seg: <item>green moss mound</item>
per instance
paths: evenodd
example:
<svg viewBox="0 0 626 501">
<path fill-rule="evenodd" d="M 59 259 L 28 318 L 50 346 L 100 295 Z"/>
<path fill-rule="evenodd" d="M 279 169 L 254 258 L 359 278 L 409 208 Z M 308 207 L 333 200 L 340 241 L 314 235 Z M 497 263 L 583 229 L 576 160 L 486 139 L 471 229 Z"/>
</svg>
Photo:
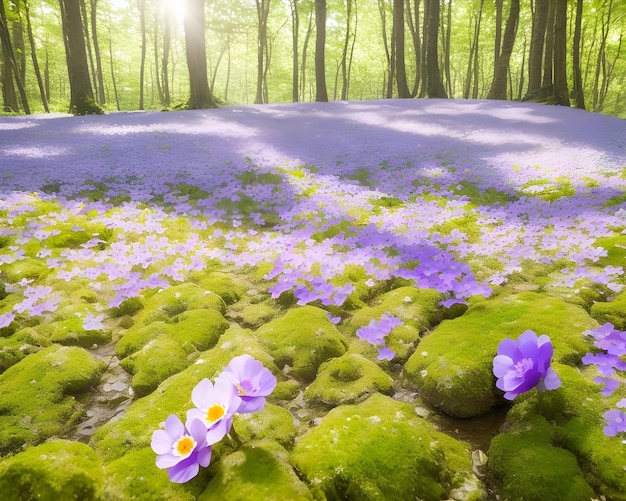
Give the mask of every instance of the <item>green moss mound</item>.
<svg viewBox="0 0 626 501">
<path fill-rule="evenodd" d="M 526 330 L 549 335 L 554 347 L 554 360 L 577 365 L 589 348 L 582 335 L 584 331 L 598 326 L 581 307 L 567 303 L 561 299 L 531 292 L 497 297 L 477 303 L 462 316 L 456 319 L 443 322 L 424 338 L 404 367 L 404 375 L 419 387 L 421 397 L 430 404 L 453 417 L 473 417 L 486 413 L 500 401 L 502 393 L 495 388 L 495 378 L 492 373 L 492 364 L 499 342 L 506 337 L 516 338 Z"/>
<path fill-rule="evenodd" d="M 16 332 L 7 338 L 0 338 L 0 375 L 8 368 L 21 360 L 28 355 L 36 352 L 45 347 L 50 346 L 50 342 L 47 337 L 39 333 L 33 328 L 27 327 Z"/>
<path fill-rule="evenodd" d="M 112 335 L 111 331 L 105 329 L 87 330 L 84 327 L 84 320 L 81 318 L 71 318 L 56 323 L 52 334 L 50 338 L 50 341 L 65 345 L 79 346 L 88 348 L 94 345 L 99 345 L 108 343 L 112 339 Z"/>
<path fill-rule="evenodd" d="M 437 431 L 428 422 L 417 416 L 412 405 L 399 402 L 380 394 L 376 394 L 360 404 L 341 406 L 330 411 L 317 427 L 300 437 L 291 455 L 291 462 L 308 485 L 315 499 L 375 500 L 386 499 L 420 499 L 426 501 L 448 499 L 483 499 L 485 490 L 473 473 L 469 450 L 467 445 Z"/>
<path fill-rule="evenodd" d="M 198 501 L 220 501 L 224 500 L 235 501 L 263 500 L 268 501 L 295 501 L 314 500 L 308 488 L 298 477 L 288 462 L 288 452 L 276 442 L 268 441 L 247 443 L 239 450 L 225 457 L 216 465 L 215 474 L 209 483 L 205 491 L 198 497 Z"/>
<path fill-rule="evenodd" d="M 293 444 L 297 432 L 293 417 L 289 411 L 282 407 L 267 403 L 262 410 L 252 413 L 241 414 L 235 416 L 233 423 L 236 432 L 246 443 L 252 440 L 270 439 L 277 442 L 283 446 L 290 448 Z"/>
<path fill-rule="evenodd" d="M 99 500 L 104 479 L 104 468 L 100 460 L 92 449 L 85 444 L 63 440 L 56 440 L 30 448 L 16 455 L 0 461 L 0 492 L 4 501 L 19 501 L 27 499 L 35 499 L 45 501 L 76 500 L 86 501 Z"/>
<path fill-rule="evenodd" d="M 314 380 L 319 365 L 330 358 L 342 355 L 347 350 L 347 343 L 344 338 L 330 321 L 325 311 L 312 306 L 291 309 L 282 317 L 265 324 L 256 331 L 256 335 L 274 358 L 278 367 L 282 369 L 289 365 L 289 373 L 298 378 L 308 381 Z"/>
<path fill-rule="evenodd" d="M 623 292 L 616 296 L 614 300 L 610 302 L 597 302 L 592 305 L 590 313 L 592 317 L 596 319 L 601 324 L 608 322 L 612 323 L 616 329 L 624 331 L 626 328 L 626 292 Z"/>
<path fill-rule="evenodd" d="M 360 355 L 353 353 L 329 360 L 320 366 L 316 379 L 305 391 L 305 398 L 315 403 L 321 403 L 332 407 L 342 404 L 351 404 L 356 402 L 364 396 L 377 392 L 388 395 L 392 392 L 393 379 L 382 370 L 379 366 Z"/>
<path fill-rule="evenodd" d="M 105 365 L 81 348 L 71 347 L 51 346 L 29 356 L 6 370 L 0 377 L 0 454 L 12 453 L 20 450 L 22 446 L 38 444 L 48 438 L 60 435 L 68 431 L 81 419 L 82 407 L 73 397 L 86 391 L 97 384 Z"/>
</svg>

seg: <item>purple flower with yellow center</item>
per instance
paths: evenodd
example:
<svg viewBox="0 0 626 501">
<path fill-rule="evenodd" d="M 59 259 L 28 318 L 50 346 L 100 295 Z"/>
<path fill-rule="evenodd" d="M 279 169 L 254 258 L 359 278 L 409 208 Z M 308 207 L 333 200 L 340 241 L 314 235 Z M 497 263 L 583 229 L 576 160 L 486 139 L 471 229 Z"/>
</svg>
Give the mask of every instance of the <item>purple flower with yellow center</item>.
<svg viewBox="0 0 626 501">
<path fill-rule="evenodd" d="M 190 409 L 187 413 L 188 422 L 196 419 L 200 420 L 207 428 L 207 442 L 212 444 L 222 439 L 231 430 L 233 415 L 237 413 L 242 402 L 235 386 L 226 379 L 217 378 L 214 385 L 209 379 L 205 378 L 196 385 L 192 392 L 192 400 L 196 408 Z"/>
<path fill-rule="evenodd" d="M 207 440 L 207 429 L 203 422 L 197 419 L 188 422 L 185 427 L 176 415 L 170 415 L 165 422 L 165 429 L 153 431 L 151 447 L 157 455 L 156 464 L 158 468 L 166 469 L 171 482 L 182 483 L 186 482 L 198 474 L 199 466 L 205 467 L 209 465 L 212 453 L 211 447 Z"/>
<path fill-rule="evenodd" d="M 493 361 L 493 373 L 498 379 L 495 385 L 505 392 L 504 397 L 509 400 L 513 400 L 518 395 L 528 391 L 535 387 L 540 391 L 557 389 L 561 383 L 557 375 L 550 366 L 553 350 L 552 343 L 547 335 L 537 336 L 533 331 L 527 330 L 518 337 L 517 341 L 506 337 L 498 346 L 498 354 Z"/>
<path fill-rule="evenodd" d="M 238 395 L 242 401 L 237 413 L 251 413 L 262 409 L 265 404 L 266 398 L 276 387 L 277 381 L 274 375 L 260 362 L 249 355 L 246 354 L 233 358 L 228 365 L 220 375 L 218 379 L 223 379 L 230 382 L 236 389 Z"/>
</svg>

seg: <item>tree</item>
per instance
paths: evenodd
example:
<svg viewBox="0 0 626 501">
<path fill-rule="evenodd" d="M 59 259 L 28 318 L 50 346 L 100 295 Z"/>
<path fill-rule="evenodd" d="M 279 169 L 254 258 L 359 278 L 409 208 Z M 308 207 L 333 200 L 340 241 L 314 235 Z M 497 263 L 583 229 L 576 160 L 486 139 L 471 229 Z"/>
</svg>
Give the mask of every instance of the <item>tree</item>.
<svg viewBox="0 0 626 501">
<path fill-rule="evenodd" d="M 260 104 L 267 102 L 267 93 L 268 95 L 266 73 L 267 73 L 266 62 L 268 58 L 268 47 L 267 26 L 270 7 L 270 0 L 255 0 L 256 4 L 257 17 L 258 21 L 257 56 L 257 79 L 255 103 Z"/>
<path fill-rule="evenodd" d="M 576 11 L 575 28 L 572 51 L 573 53 L 573 96 L 576 102 L 576 107 L 580 109 L 585 109 L 585 105 L 584 90 L 582 82 L 582 76 L 580 59 L 581 55 L 580 45 L 581 37 L 581 31 L 583 7 L 583 0 L 576 0 Z"/>
<path fill-rule="evenodd" d="M 24 9 L 26 18 L 27 32 L 31 49 L 31 57 L 39 89 L 43 107 L 46 113 L 49 113 L 48 98 L 47 100 L 46 92 L 39 65 L 37 55 L 36 45 L 31 23 L 29 6 L 27 0 L 23 0 Z"/>
<path fill-rule="evenodd" d="M 315 52 L 315 66 L 316 88 L 316 102 L 328 102 L 328 95 L 326 86 L 325 65 L 326 24 L 326 0 L 315 0 L 316 39 Z"/>
<path fill-rule="evenodd" d="M 539 93 L 542 86 L 542 74 L 543 60 L 544 44 L 546 37 L 546 32 L 549 7 L 549 0 L 535 1 L 535 7 L 532 18 L 532 30 L 530 48 L 528 63 L 528 86 L 525 99 L 534 99 Z"/>
<path fill-rule="evenodd" d="M 405 48 L 404 41 L 405 37 L 404 22 L 404 0 L 393 0 L 393 37 L 395 49 L 394 53 L 395 69 L 398 97 L 403 98 L 410 98 L 411 94 L 408 88 L 405 63 Z"/>
<path fill-rule="evenodd" d="M 556 0 L 556 4 L 554 30 L 554 78 L 553 93 L 556 104 L 570 106 L 567 77 L 566 46 L 567 39 L 566 35 L 567 15 L 567 0 Z"/>
<path fill-rule="evenodd" d="M 299 23 L 298 0 L 290 0 L 290 4 L 292 24 L 292 102 L 299 102 Z"/>
<path fill-rule="evenodd" d="M 97 95 L 99 104 L 104 104 L 106 101 L 104 87 L 104 83 L 102 63 L 97 30 L 97 4 L 98 0 L 91 0 L 91 23 L 92 39 L 96 64 Z"/>
<path fill-rule="evenodd" d="M 440 18 L 440 7 L 439 0 L 425 0 L 425 18 L 427 18 L 427 23 L 424 32 L 426 51 L 426 72 L 424 82 L 425 95 L 431 98 L 447 98 L 447 96 L 440 73 L 438 50 L 438 42 Z"/>
<path fill-rule="evenodd" d="M 78 115 L 102 113 L 101 108 L 95 103 L 89 73 L 79 0 L 59 0 L 62 16 L 62 25 L 64 37 L 70 87 L 70 112 Z"/>
<path fill-rule="evenodd" d="M 206 44 L 204 6 L 204 0 L 187 0 L 185 12 L 184 25 L 187 66 L 188 67 L 190 87 L 190 94 L 187 106 L 190 109 L 196 109 L 213 108 L 217 107 L 208 85 L 208 80 L 206 56 Z"/>
<path fill-rule="evenodd" d="M 138 0 L 137 5 L 139 12 L 139 16 L 141 36 L 141 53 L 140 64 L 139 87 L 140 91 L 139 98 L 139 110 L 144 110 L 144 95 L 145 73 L 145 64 L 147 44 L 146 29 L 146 11 L 145 0 Z"/>
<path fill-rule="evenodd" d="M 509 67 L 510 59 L 515 41 L 520 9 L 520 0 L 511 0 L 510 8 L 502 43 L 502 48 L 494 68 L 494 76 L 490 90 L 488 94 L 488 99 L 506 99 L 507 75 L 509 71 Z"/>
</svg>

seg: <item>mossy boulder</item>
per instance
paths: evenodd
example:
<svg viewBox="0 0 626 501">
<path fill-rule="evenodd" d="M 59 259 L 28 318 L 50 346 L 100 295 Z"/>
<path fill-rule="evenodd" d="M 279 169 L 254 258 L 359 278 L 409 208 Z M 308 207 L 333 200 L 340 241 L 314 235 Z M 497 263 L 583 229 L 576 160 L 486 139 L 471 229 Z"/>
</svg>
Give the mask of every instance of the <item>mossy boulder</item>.
<svg viewBox="0 0 626 501">
<path fill-rule="evenodd" d="M 289 453 L 275 441 L 265 440 L 260 442 L 252 442 L 244 445 L 240 450 L 236 451 L 221 459 L 215 467 L 215 473 L 204 492 L 198 497 L 198 501 L 211 501 L 215 500 L 244 501 L 259 499 L 266 501 L 301 501 L 314 499 L 307 486 L 298 477 L 288 462 Z"/>
<path fill-rule="evenodd" d="M 14 283 L 24 278 L 31 279 L 38 279 L 46 276 L 51 272 L 45 260 L 31 257 L 25 257 L 27 258 L 20 259 L 11 263 L 0 266 L 0 270 L 6 274 L 7 280 L 9 282 Z"/>
<path fill-rule="evenodd" d="M 285 315 L 262 326 L 256 332 L 256 336 L 265 346 L 274 359 L 276 364 L 281 369 L 289 365 L 289 373 L 306 381 L 313 380 L 320 364 L 332 357 L 341 356 L 347 350 L 347 342 L 334 325 L 330 321 L 327 314 L 324 310 L 311 306 L 290 309 Z"/>
<path fill-rule="evenodd" d="M 262 410 L 252 413 L 236 415 L 233 422 L 234 429 L 242 439 L 246 442 L 253 440 L 270 439 L 279 443 L 284 447 L 292 447 L 297 432 L 293 417 L 287 409 L 267 402 Z"/>
<path fill-rule="evenodd" d="M 198 284 L 202 289 L 210 291 L 222 298 L 227 305 L 235 304 L 246 293 L 246 285 L 236 281 L 228 274 L 223 272 L 213 271 L 199 276 L 193 275 L 189 278 L 193 281 L 196 280 Z"/>
<path fill-rule="evenodd" d="M 81 348 L 55 345 L 30 355 L 6 370 L 0 377 L 0 455 L 18 451 L 25 445 L 37 444 L 53 436 L 63 435 L 81 419 L 83 408 L 73 397 L 86 391 L 97 384 L 105 365 Z"/>
<path fill-rule="evenodd" d="M 559 389 L 542 393 L 532 392 L 519 396 L 507 416 L 504 432 L 493 439 L 488 453 L 490 469 L 504 497 L 510 499 L 545 500 L 610 499 L 616 501 L 626 501 L 626 478 L 623 473 L 626 462 L 626 451 L 619 437 L 606 437 L 603 432 L 604 420 L 602 415 L 620 399 L 626 397 L 626 388 L 621 387 L 609 398 L 603 397 L 599 392 L 600 387 L 591 380 L 597 374 L 595 368 L 587 368 L 582 374 L 577 368 L 555 364 L 562 383 Z"/>
<path fill-rule="evenodd" d="M 417 415 L 413 406 L 380 394 L 375 394 L 359 405 L 342 405 L 329 412 L 319 425 L 300 437 L 291 455 L 291 462 L 309 487 L 315 499 L 377 500 L 384 499 L 420 499 L 426 501 L 448 499 L 478 500 L 485 497 L 484 487 L 473 473 L 468 445 L 435 430 L 433 426 Z"/>
<path fill-rule="evenodd" d="M 105 344 L 112 340 L 112 332 L 106 329 L 101 329 L 89 330 L 84 328 L 84 319 L 76 317 L 54 323 L 54 329 L 50 337 L 50 341 L 65 345 L 79 346 L 87 348 L 97 345 Z"/>
<path fill-rule="evenodd" d="M 64 440 L 55 440 L 30 448 L 13 456 L 0 461 L 0 491 L 3 501 L 20 501 L 26 499 L 35 499 L 45 501 L 71 500 L 92 501 L 100 500 L 101 492 L 104 481 L 104 468 L 102 462 L 90 447 L 81 443 Z"/>
<path fill-rule="evenodd" d="M 225 302 L 220 296 L 209 290 L 203 288 L 191 283 L 184 283 L 175 286 L 160 290 L 152 295 L 146 302 L 146 307 L 142 313 L 145 317 L 152 310 L 156 309 L 165 313 L 170 317 L 175 316 L 187 310 L 202 309 L 212 309 L 218 311 L 223 314 L 226 308 Z"/>
<path fill-rule="evenodd" d="M 306 390 L 304 394 L 305 398 L 315 403 L 321 403 L 332 407 L 342 404 L 352 404 L 367 395 L 377 392 L 388 395 L 392 392 L 393 379 L 377 365 L 357 353 L 350 353 L 327 361 L 320 366 L 316 379 Z"/>
<path fill-rule="evenodd" d="M 28 355 L 36 352 L 50 345 L 49 339 L 45 336 L 39 333 L 31 327 L 27 327 L 16 332 L 8 338 L 0 338 L 0 373 L 4 372 L 7 368 L 15 364 Z"/>
<path fill-rule="evenodd" d="M 626 292 L 622 292 L 616 296 L 614 300 L 609 302 L 597 302 L 592 305 L 590 313 L 593 318 L 595 319 L 601 324 L 608 322 L 612 323 L 616 329 L 624 331 L 626 330 Z"/>
<path fill-rule="evenodd" d="M 404 366 L 404 376 L 418 386 L 421 397 L 433 406 L 453 417 L 473 417 L 485 413 L 502 401 L 500 391 L 495 388 L 495 378 L 492 373 L 492 364 L 500 341 L 506 337 L 517 339 L 525 330 L 534 330 L 538 335 L 546 334 L 550 337 L 554 347 L 554 360 L 572 364 L 579 364 L 582 357 L 590 348 L 582 335 L 583 331 L 594 328 L 597 324 L 581 307 L 567 303 L 561 299 L 532 292 L 501 296 L 476 303 L 461 317 L 443 322 L 421 341 L 417 349 Z"/>
</svg>

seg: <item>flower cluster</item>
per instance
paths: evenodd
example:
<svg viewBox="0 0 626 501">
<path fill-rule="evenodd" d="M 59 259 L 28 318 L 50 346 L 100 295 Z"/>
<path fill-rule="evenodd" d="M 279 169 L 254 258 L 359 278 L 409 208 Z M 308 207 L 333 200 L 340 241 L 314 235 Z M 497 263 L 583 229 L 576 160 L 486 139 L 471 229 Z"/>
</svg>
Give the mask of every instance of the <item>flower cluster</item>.
<svg viewBox="0 0 626 501">
<path fill-rule="evenodd" d="M 153 431 L 151 446 L 157 455 L 156 464 L 158 468 L 167 469 L 170 480 L 177 483 L 184 483 L 197 475 L 200 466 L 206 467 L 210 463 L 213 445 L 231 432 L 233 418 L 235 414 L 251 413 L 262 409 L 268 396 L 276 386 L 277 380 L 264 365 L 249 355 L 241 355 L 233 359 L 213 383 L 206 378 L 199 382 L 192 392 L 192 402 L 196 407 L 188 411 L 185 426 L 176 415 L 171 415 L 166 419 L 164 429 Z"/>
<path fill-rule="evenodd" d="M 383 346 L 378 349 L 378 360 L 392 360 L 395 355 L 395 353 L 385 345 L 385 338 L 394 328 L 403 324 L 403 321 L 388 313 L 384 313 L 379 320 L 373 320 L 366 326 L 359 328 L 356 333 L 357 337 L 370 343 L 375 346 Z"/>
<path fill-rule="evenodd" d="M 626 362 L 622 358 L 626 353 L 626 333 L 615 329 L 613 324 L 607 323 L 596 329 L 583 332 L 594 338 L 594 346 L 601 351 L 594 354 L 588 352 L 581 361 L 586 365 L 596 365 L 601 375 L 594 378 L 594 382 L 604 385 L 600 393 L 607 397 L 611 396 L 620 384 L 619 380 L 613 377 L 617 371 L 626 373 Z M 622 412 L 617 409 L 613 409 L 606 412 L 604 416 L 606 423 L 604 430 L 605 435 L 614 436 L 622 432 L 626 432 L 626 412 Z M 626 408 L 626 399 L 622 399 L 615 405 L 619 408 Z"/>
<path fill-rule="evenodd" d="M 538 336 L 533 331 L 527 330 L 518 337 L 517 341 L 506 337 L 499 345 L 497 355 L 493 361 L 493 373 L 498 378 L 496 385 L 499 389 L 505 391 L 504 397 L 509 400 L 513 400 L 518 395 L 528 391 L 535 387 L 540 391 L 557 389 L 561 383 L 557 375 L 550 366 L 553 350 L 549 337 L 545 335 Z"/>
</svg>

